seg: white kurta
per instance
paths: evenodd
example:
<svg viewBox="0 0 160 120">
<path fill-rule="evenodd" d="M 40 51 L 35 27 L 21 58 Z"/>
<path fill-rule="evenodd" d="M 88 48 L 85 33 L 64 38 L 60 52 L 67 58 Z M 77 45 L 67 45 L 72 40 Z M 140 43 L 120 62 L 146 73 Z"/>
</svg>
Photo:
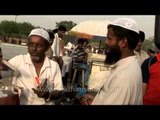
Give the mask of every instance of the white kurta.
<svg viewBox="0 0 160 120">
<path fill-rule="evenodd" d="M 61 48 L 62 47 L 61 44 L 62 39 L 59 37 L 57 33 L 54 35 L 55 37 L 53 41 L 53 45 L 52 43 L 51 47 L 53 51 L 53 56 L 59 56 L 57 57 L 62 56 L 63 56 L 63 54 Z"/>
<path fill-rule="evenodd" d="M 100 66 L 94 66 L 92 67 L 92 71 L 93 71 L 90 76 L 89 78 L 88 85 L 88 89 L 94 89 L 98 91 L 99 91 L 101 87 L 102 87 L 105 82 L 106 79 L 110 73 L 110 71 L 109 70 L 105 71 L 101 71 L 97 69 L 95 69 L 93 68 L 95 67 L 99 68 L 97 67 L 99 67 L 100 70 Z M 94 72 L 93 69 L 96 70 Z"/>
<path fill-rule="evenodd" d="M 141 105 L 142 103 L 142 79 L 141 70 L 137 60 L 136 56 L 132 56 L 119 60 L 116 64 L 115 63 L 116 67 L 112 69 L 103 86 L 99 92 L 97 94 L 92 104 L 95 105 Z"/>
<path fill-rule="evenodd" d="M 45 100 L 43 98 L 39 98 L 33 91 L 32 88 L 36 88 L 37 87 L 37 83 L 36 82 L 35 77 L 37 77 L 37 74 L 34 66 L 32 62 L 29 54 L 25 55 L 20 55 L 15 57 L 8 61 L 17 68 L 20 74 L 16 76 L 14 76 L 13 80 L 13 84 L 15 85 L 23 88 L 21 92 L 20 99 L 20 104 L 29 105 L 36 105 L 45 104 Z M 48 87 L 50 91 L 55 90 L 63 90 L 62 78 L 60 69 L 57 63 L 51 60 L 46 57 L 43 65 L 41 69 L 39 77 L 40 83 L 45 79 L 49 80 L 48 81 L 47 86 Z"/>
</svg>

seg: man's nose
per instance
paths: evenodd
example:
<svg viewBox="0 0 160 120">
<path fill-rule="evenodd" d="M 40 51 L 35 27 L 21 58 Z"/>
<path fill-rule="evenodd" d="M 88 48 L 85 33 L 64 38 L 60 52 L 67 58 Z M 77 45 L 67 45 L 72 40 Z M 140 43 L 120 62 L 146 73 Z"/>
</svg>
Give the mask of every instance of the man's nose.
<svg viewBox="0 0 160 120">
<path fill-rule="evenodd" d="M 33 50 L 37 50 L 37 45 L 35 44 L 33 44 L 32 47 Z"/>
</svg>

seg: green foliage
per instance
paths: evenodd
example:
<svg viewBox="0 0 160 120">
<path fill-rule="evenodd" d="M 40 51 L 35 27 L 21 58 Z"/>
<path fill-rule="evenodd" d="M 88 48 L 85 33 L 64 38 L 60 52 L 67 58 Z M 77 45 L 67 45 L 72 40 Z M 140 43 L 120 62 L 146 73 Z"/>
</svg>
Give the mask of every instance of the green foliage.
<svg viewBox="0 0 160 120">
<path fill-rule="evenodd" d="M 12 21 L 5 21 L 7 20 L 3 21 L 0 23 L 0 36 L 7 35 L 5 36 L 11 37 L 26 38 L 30 32 L 34 27 L 34 26 L 29 23 L 25 22 L 21 23 L 19 23 Z"/>
<path fill-rule="evenodd" d="M 19 38 L 19 34 L 12 33 L 9 35 L 13 38 Z"/>
<path fill-rule="evenodd" d="M 4 36 L 5 34 L 5 32 L 4 31 L 0 29 L 0 36 Z"/>
<path fill-rule="evenodd" d="M 21 23 L 18 23 L 17 27 L 18 25 L 19 34 L 23 35 L 27 35 L 31 32 L 30 31 L 35 27 L 29 23 L 25 22 Z"/>
<path fill-rule="evenodd" d="M 143 43 L 142 46 L 142 50 L 147 51 L 149 50 L 147 49 L 151 49 L 157 51 L 157 49 L 155 45 L 154 40 L 153 38 L 148 38 L 150 39 L 146 39 Z"/>
<path fill-rule="evenodd" d="M 16 23 L 13 21 L 2 21 L 0 24 L 0 30 L 4 31 L 8 37 L 9 36 L 12 34 L 10 33 L 17 33 L 18 31 L 17 30 Z"/>
<path fill-rule="evenodd" d="M 68 31 L 73 27 L 77 25 L 77 24 L 71 21 L 62 21 L 60 22 L 56 22 L 56 28 L 57 28 L 61 25 L 65 26 L 67 28 L 67 32 Z"/>
</svg>

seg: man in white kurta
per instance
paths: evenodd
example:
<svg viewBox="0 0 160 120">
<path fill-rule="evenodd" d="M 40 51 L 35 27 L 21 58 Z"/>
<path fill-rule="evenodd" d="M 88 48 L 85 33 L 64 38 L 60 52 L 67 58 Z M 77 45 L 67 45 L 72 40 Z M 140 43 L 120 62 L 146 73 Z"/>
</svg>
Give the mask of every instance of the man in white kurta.
<svg viewBox="0 0 160 120">
<path fill-rule="evenodd" d="M 50 45 L 49 42 L 50 38 L 48 33 L 46 30 L 39 28 L 35 29 L 33 29 L 30 33 L 28 37 L 28 54 L 26 55 L 20 55 L 13 57 L 15 58 L 10 59 L 8 65 L 13 66 L 11 67 L 14 71 L 13 78 L 13 87 L 18 88 L 19 93 L 20 97 L 20 104 L 25 105 L 40 105 L 52 103 L 50 101 L 52 97 L 52 100 L 56 97 L 60 96 L 60 91 L 63 90 L 62 78 L 61 73 L 59 66 L 56 62 L 51 60 L 47 57 L 46 57 L 45 53 L 48 49 Z M 2 62 L 0 62 L 1 66 L 2 66 L 2 70 L 7 70 Z"/>
<path fill-rule="evenodd" d="M 138 60 L 134 53 L 134 50 L 139 40 L 139 32 L 137 23 L 132 19 L 128 18 L 119 18 L 114 21 L 107 27 L 108 29 L 106 43 L 108 47 L 106 54 L 107 56 L 105 62 L 107 64 L 112 64 L 112 68 L 109 74 L 100 90 L 96 95 L 91 103 L 92 96 L 88 96 L 88 103 L 94 105 L 141 105 L 143 96 L 142 95 L 142 79 L 141 70 L 139 65 Z"/>
<path fill-rule="evenodd" d="M 57 31 L 58 32 L 54 34 L 54 39 L 52 44 L 51 47 L 53 51 L 53 55 L 52 55 L 53 57 L 53 61 L 54 59 L 57 63 L 58 62 L 59 65 L 62 73 L 62 77 L 65 77 L 66 69 L 67 66 L 65 65 L 62 57 L 64 56 L 64 40 L 62 39 L 67 29 L 65 29 L 67 28 L 61 25 L 56 29 Z M 63 81 L 64 85 L 66 85 L 66 82 Z"/>
<path fill-rule="evenodd" d="M 62 39 L 58 36 L 58 33 L 55 33 L 54 37 L 55 36 L 52 46 L 51 44 L 51 47 L 53 51 L 53 56 L 63 57 L 61 56 L 63 56 L 63 52 L 62 47 L 63 47 L 61 43 L 62 43 Z"/>
<path fill-rule="evenodd" d="M 51 47 L 53 51 L 53 58 L 54 56 L 58 57 L 62 57 L 64 54 L 64 46 L 63 39 L 62 39 L 64 35 L 67 30 L 65 26 L 61 25 L 56 29 L 54 29 L 58 32 L 54 34 L 54 39 L 52 44 Z"/>
<path fill-rule="evenodd" d="M 111 74 L 107 77 L 106 81 L 100 91 L 96 96 L 92 104 L 95 105 L 112 105 L 110 104 L 117 105 L 122 105 L 120 104 L 126 105 L 130 104 L 131 105 L 135 105 L 142 104 L 142 80 L 141 71 L 136 56 L 132 56 L 119 60 L 115 65 L 115 69 L 114 67 L 111 71 Z"/>
<path fill-rule="evenodd" d="M 20 96 L 20 104 L 29 105 L 36 105 L 45 104 L 45 100 L 43 98 L 39 98 L 33 91 L 32 88 L 36 88 L 37 86 L 37 84 L 35 78 L 37 75 L 35 69 L 35 68 L 32 62 L 29 54 L 25 55 L 20 55 L 15 57 L 8 61 L 12 64 L 12 65 L 16 67 L 19 72 L 19 74 L 18 75 L 13 77 L 13 84 L 16 86 L 22 87 L 21 93 Z M 47 79 L 48 81 L 47 87 L 48 87 L 50 91 L 57 90 L 63 90 L 63 87 L 61 73 L 59 67 L 57 63 L 51 60 L 46 57 L 44 61 L 44 63 L 40 72 L 40 76 L 39 77 L 40 83 L 43 82 L 44 79 Z"/>
</svg>

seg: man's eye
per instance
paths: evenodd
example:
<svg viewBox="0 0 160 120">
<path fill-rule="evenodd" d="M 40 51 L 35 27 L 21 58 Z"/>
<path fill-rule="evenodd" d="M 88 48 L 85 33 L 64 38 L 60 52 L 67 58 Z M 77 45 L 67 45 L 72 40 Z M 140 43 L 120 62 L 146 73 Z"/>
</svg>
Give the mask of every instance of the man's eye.
<svg viewBox="0 0 160 120">
<path fill-rule="evenodd" d="M 45 46 L 41 44 L 28 43 L 28 46 L 31 47 L 43 48 Z"/>
<path fill-rule="evenodd" d="M 37 45 L 38 48 L 41 48 L 45 45 L 38 44 Z"/>
</svg>

